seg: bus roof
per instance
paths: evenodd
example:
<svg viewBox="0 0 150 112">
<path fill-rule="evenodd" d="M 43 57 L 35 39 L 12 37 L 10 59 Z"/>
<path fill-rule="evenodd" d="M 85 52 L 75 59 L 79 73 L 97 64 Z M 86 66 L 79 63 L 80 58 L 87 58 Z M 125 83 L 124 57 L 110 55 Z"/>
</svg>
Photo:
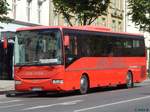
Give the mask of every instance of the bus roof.
<svg viewBox="0 0 150 112">
<path fill-rule="evenodd" d="M 137 36 L 142 36 L 144 35 L 139 33 L 135 33 L 121 32 L 113 32 L 110 28 L 104 27 L 90 26 L 75 26 L 71 27 L 63 26 L 35 26 L 33 27 L 25 27 L 19 28 L 15 31 L 21 31 L 32 30 L 47 29 L 51 29 L 55 28 L 62 29 L 67 29 L 78 30 L 89 31 L 104 32 L 116 34 L 126 35 Z"/>
</svg>

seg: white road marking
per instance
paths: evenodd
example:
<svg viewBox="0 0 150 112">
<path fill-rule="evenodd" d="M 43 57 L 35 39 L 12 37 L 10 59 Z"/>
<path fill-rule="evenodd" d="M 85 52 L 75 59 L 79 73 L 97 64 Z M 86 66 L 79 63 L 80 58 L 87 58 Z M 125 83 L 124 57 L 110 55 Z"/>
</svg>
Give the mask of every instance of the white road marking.
<svg viewBox="0 0 150 112">
<path fill-rule="evenodd" d="M 74 105 L 80 102 L 83 102 L 83 100 L 74 100 L 76 101 L 65 102 L 58 104 L 61 105 Z"/>
<path fill-rule="evenodd" d="M 16 105 L 11 105 L 7 106 L 9 105 L 5 106 L 0 106 L 0 109 L 8 108 L 12 107 L 23 106 L 25 104 L 14 104 Z"/>
<path fill-rule="evenodd" d="M 50 105 L 44 105 L 32 107 L 26 108 L 21 110 L 24 110 L 22 111 L 31 110 L 43 108 L 50 107 L 58 105 L 59 104 L 52 104 Z"/>
<path fill-rule="evenodd" d="M 58 105 L 73 105 L 83 101 L 84 100 L 74 100 L 76 101 L 71 101 L 60 103 L 53 104 L 49 105 L 43 105 L 31 107 L 23 109 L 22 108 L 23 111 L 30 110 L 38 109 L 50 107 Z"/>
<path fill-rule="evenodd" d="M 101 105 L 91 107 L 87 108 L 79 109 L 80 110 L 75 110 L 72 112 L 81 112 L 90 110 L 94 109 L 101 108 L 114 105 L 121 104 L 125 103 L 130 102 L 141 100 L 145 99 L 150 98 L 150 96 L 144 96 L 146 97 L 141 97 L 129 100 L 126 100 L 112 103 Z"/>
<path fill-rule="evenodd" d="M 22 100 L 11 100 L 9 101 L 1 101 L 0 104 L 12 103 L 16 102 L 20 102 Z"/>
</svg>

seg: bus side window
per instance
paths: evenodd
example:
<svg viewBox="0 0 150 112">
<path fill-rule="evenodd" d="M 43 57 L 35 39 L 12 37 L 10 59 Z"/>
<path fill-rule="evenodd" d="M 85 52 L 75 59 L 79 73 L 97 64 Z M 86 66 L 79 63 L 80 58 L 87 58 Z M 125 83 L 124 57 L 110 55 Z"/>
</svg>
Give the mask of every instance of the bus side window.
<svg viewBox="0 0 150 112">
<path fill-rule="evenodd" d="M 144 45 L 144 41 L 142 40 L 134 39 L 133 42 L 133 50 L 132 51 L 134 56 L 144 56 L 145 54 Z"/>
<path fill-rule="evenodd" d="M 76 59 L 77 55 L 77 40 L 76 42 L 77 38 L 76 40 L 77 37 L 75 35 L 70 35 L 69 38 L 68 42 L 69 40 L 69 45 L 67 46 L 65 46 L 65 50 L 66 62 L 68 64 L 72 62 L 72 61 Z"/>
<path fill-rule="evenodd" d="M 123 41 L 118 38 L 114 38 L 114 43 L 113 41 L 114 45 L 114 56 L 118 57 L 123 55 Z"/>
<path fill-rule="evenodd" d="M 109 56 L 113 56 L 114 54 L 114 47 L 113 49 L 114 45 L 113 41 L 114 43 L 114 41 L 112 37 L 107 37 L 107 41 L 106 52 L 107 54 L 105 55 Z"/>
</svg>

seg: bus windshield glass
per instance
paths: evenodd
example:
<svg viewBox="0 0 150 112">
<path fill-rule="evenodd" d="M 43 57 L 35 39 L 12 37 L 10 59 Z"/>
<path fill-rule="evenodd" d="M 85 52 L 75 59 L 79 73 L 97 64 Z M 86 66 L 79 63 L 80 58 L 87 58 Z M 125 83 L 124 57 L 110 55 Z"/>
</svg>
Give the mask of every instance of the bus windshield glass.
<svg viewBox="0 0 150 112">
<path fill-rule="evenodd" d="M 61 64 L 62 62 L 61 45 L 61 34 L 60 30 L 56 29 L 41 29 L 39 30 L 22 31 L 18 31 L 15 40 L 15 65 L 37 65 L 54 64 Z"/>
</svg>

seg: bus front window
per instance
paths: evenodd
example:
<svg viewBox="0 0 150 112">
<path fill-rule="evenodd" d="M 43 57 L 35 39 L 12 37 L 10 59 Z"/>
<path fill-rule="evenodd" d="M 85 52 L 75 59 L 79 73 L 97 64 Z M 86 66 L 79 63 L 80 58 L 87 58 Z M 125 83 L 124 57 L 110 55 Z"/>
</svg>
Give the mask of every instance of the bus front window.
<svg viewBox="0 0 150 112">
<path fill-rule="evenodd" d="M 54 29 L 50 29 L 48 30 L 39 30 L 23 31 L 19 31 L 17 34 L 17 36 L 15 42 L 15 64 L 18 65 L 27 65 L 44 64 L 60 64 L 62 63 L 61 46 L 61 34 L 59 30 Z"/>
</svg>

